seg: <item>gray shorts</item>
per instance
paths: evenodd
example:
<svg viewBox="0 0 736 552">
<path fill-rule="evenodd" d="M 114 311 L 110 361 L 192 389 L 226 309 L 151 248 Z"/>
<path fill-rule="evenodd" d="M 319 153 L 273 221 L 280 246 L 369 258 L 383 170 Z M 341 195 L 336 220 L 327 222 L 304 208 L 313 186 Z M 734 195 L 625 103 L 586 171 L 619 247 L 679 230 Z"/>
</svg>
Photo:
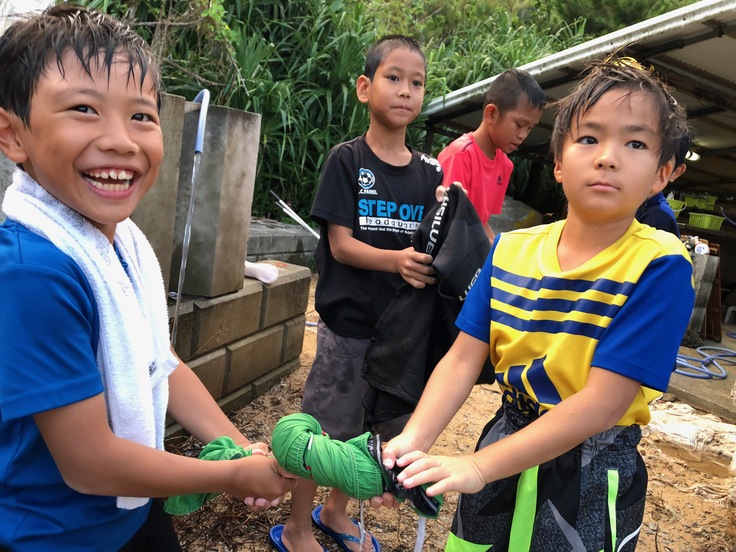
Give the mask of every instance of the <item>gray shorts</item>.
<svg viewBox="0 0 736 552">
<path fill-rule="evenodd" d="M 369 386 L 362 376 L 362 371 L 366 349 L 370 343 L 370 339 L 360 339 L 337 336 L 320 320 L 318 324 L 316 355 L 305 384 L 302 411 L 315 417 L 325 431 L 331 438 L 344 441 L 366 432 L 364 404 L 363 399 Z"/>
</svg>

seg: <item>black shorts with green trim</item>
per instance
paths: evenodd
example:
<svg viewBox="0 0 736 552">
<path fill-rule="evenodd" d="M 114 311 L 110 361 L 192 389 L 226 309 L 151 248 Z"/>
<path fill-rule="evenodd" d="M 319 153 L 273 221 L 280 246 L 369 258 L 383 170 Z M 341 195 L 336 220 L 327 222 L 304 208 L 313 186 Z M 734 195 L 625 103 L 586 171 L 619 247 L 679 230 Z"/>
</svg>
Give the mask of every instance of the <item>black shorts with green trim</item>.
<svg viewBox="0 0 736 552">
<path fill-rule="evenodd" d="M 642 433 L 639 426 L 617 427 L 592 437 L 579 446 L 557 458 L 512 477 L 493 482 L 476 494 L 461 494 L 445 552 L 480 552 L 490 551 L 530 552 L 631 552 L 635 549 L 642 523 L 647 490 L 647 470 L 637 448 Z M 537 416 L 523 414 L 510 406 L 501 408 L 484 429 L 476 449 L 483 448 L 515 432 L 532 422 Z"/>
</svg>

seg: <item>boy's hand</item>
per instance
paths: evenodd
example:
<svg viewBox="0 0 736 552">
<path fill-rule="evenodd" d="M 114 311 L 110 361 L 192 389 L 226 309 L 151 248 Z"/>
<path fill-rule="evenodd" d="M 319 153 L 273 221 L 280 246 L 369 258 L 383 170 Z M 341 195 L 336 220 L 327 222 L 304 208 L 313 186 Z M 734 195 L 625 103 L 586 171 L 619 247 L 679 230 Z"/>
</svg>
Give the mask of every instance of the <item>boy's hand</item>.
<svg viewBox="0 0 736 552">
<path fill-rule="evenodd" d="M 266 509 L 278 506 L 283 499 L 283 495 L 273 500 L 268 500 L 264 498 L 247 496 L 242 500 L 250 510 L 255 510 Z M 268 456 L 269 452 L 268 447 L 264 442 L 258 442 L 245 445 L 241 445 L 244 449 L 252 451 L 252 455 L 264 456 Z M 292 478 L 293 476 L 283 471 L 279 465 L 279 473 L 286 478 Z"/>
<path fill-rule="evenodd" d="M 387 468 L 392 469 L 396 464 L 396 459 L 402 455 L 408 452 L 417 450 L 418 448 L 414 441 L 408 434 L 402 433 L 387 443 L 382 449 L 382 455 L 383 465 Z M 398 508 L 401 504 L 391 493 L 385 493 L 379 497 L 374 497 L 370 499 L 370 505 L 375 508 L 384 507 Z"/>
<path fill-rule="evenodd" d="M 240 445 L 246 450 L 251 450 L 253 455 L 259 455 L 268 456 L 269 452 L 268 444 L 261 442 L 255 442 L 257 443 L 252 443 Z"/>
<path fill-rule="evenodd" d="M 421 448 L 414 438 L 409 433 L 403 432 L 386 443 L 382 450 L 382 455 L 383 463 L 386 468 L 391 469 L 396 465 L 397 459 L 410 452 L 421 450 Z"/>
<path fill-rule="evenodd" d="M 441 184 L 436 187 L 435 192 L 436 199 L 438 203 L 442 202 L 443 199 L 446 192 L 447 192 L 448 188 Z"/>
<path fill-rule="evenodd" d="M 443 184 L 439 184 L 435 190 L 435 194 L 437 202 L 442 202 L 444 196 L 449 188 L 444 186 Z M 467 196 L 467 190 L 463 187 L 462 183 L 458 181 L 454 181 L 451 185 L 458 186 Z"/>
<path fill-rule="evenodd" d="M 437 281 L 433 274 L 433 269 L 431 265 L 433 259 L 431 255 L 419 252 L 410 247 L 399 252 L 397 271 L 405 281 L 414 287 L 420 289 L 429 284 L 435 284 Z"/>
<path fill-rule="evenodd" d="M 398 508 L 401 504 L 391 493 L 385 492 L 381 496 L 370 498 L 370 506 L 373 508 L 379 508 L 383 507 Z"/>
<path fill-rule="evenodd" d="M 435 483 L 426 489 L 427 496 L 435 496 L 452 491 L 470 494 L 478 492 L 486 485 L 485 480 L 472 456 L 447 457 L 443 456 L 431 456 L 419 451 L 414 451 L 400 457 L 397 462 L 399 466 L 405 467 L 397 479 L 407 488 L 412 488 L 422 484 Z"/>
<path fill-rule="evenodd" d="M 239 478 L 229 493 L 241 499 L 249 508 L 260 509 L 276 506 L 281 503 L 286 493 L 293 490 L 296 486 L 297 477 L 284 471 L 278 464 L 274 458 L 259 454 L 254 455 L 235 461 L 241 463 L 238 469 Z"/>
</svg>

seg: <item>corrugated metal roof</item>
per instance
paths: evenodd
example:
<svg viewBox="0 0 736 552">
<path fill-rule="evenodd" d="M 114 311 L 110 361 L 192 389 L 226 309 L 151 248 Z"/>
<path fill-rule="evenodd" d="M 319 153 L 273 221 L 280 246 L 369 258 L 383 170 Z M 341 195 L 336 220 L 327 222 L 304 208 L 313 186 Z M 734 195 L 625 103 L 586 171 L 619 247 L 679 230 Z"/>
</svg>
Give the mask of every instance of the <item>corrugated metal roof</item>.
<svg viewBox="0 0 736 552">
<path fill-rule="evenodd" d="M 702 156 L 700 160 L 688 163 L 688 170 L 672 187 L 723 195 L 736 195 L 736 0 L 705 0 L 642 22 L 519 67 L 534 76 L 552 101 L 564 97 L 576 82 L 587 63 L 622 49 L 646 65 L 652 65 L 674 89 L 674 97 L 686 107 L 696 136 L 694 150 Z M 496 75 L 430 101 L 424 111 L 428 132 L 454 136 L 476 129 L 480 121 L 484 93 Z M 546 155 L 553 118 L 552 110 L 547 110 L 539 123 L 516 153 L 527 156 Z"/>
</svg>

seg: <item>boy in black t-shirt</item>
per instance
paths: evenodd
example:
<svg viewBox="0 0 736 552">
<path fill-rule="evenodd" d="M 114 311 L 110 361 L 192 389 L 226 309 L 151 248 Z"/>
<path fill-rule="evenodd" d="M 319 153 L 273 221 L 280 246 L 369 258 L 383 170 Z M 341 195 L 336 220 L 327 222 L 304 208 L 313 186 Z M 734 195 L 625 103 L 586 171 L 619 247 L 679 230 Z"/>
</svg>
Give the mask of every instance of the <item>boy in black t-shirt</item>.
<svg viewBox="0 0 736 552">
<path fill-rule="evenodd" d="M 305 386 L 303 411 L 314 416 L 331 438 L 345 440 L 365 432 L 363 397 L 368 387 L 361 375 L 364 355 L 379 317 L 404 281 L 417 288 L 435 283 L 430 255 L 415 251 L 411 246 L 411 236 L 426 212 L 436 201 L 435 190 L 442 182 L 441 167 L 435 159 L 412 150 L 405 143 L 407 126 L 418 116 L 422 106 L 427 62 L 420 47 L 412 38 L 393 35 L 379 40 L 368 50 L 365 71 L 357 80 L 357 98 L 369 107 L 370 125 L 365 135 L 335 146 L 327 156 L 311 214 L 320 225 L 321 237 L 315 254 L 319 276 L 316 293 L 316 308 L 320 316 L 316 356 Z M 271 542 L 280 550 L 300 551 L 323 550 L 311 530 L 312 522 L 336 541 L 343 550 L 381 550 L 376 539 L 367 535 L 361 549 L 358 526 L 347 516 L 348 497 L 335 488 L 326 503 L 312 511 L 316 486 L 311 480 L 300 480 L 292 496 L 291 513 L 287 523 L 271 529 Z"/>
</svg>

